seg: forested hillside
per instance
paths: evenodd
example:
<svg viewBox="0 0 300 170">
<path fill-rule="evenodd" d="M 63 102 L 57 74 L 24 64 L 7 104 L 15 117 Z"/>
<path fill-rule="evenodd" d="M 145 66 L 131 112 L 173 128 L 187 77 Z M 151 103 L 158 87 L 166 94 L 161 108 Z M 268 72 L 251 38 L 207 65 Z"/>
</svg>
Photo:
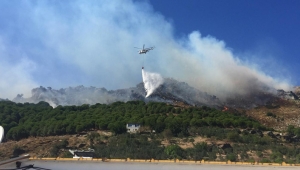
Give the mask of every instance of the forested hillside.
<svg viewBox="0 0 300 170">
<path fill-rule="evenodd" d="M 33 156 L 44 157 L 70 157 L 69 148 L 77 149 L 95 148 L 95 157 L 110 158 L 157 159 L 180 159 L 199 160 L 203 159 L 210 160 L 250 161 L 269 162 L 281 162 L 300 163 L 300 150 L 297 146 L 299 142 L 300 128 L 288 125 L 287 135 L 281 135 L 264 126 L 255 120 L 231 109 L 223 111 L 207 107 L 192 107 L 188 106 L 182 107 L 153 102 L 147 103 L 140 101 L 118 102 L 108 105 L 102 104 L 75 106 L 59 106 L 53 109 L 46 101 L 35 104 L 26 103 L 22 104 L 8 101 L 0 101 L 0 123 L 5 129 L 7 142 L 3 143 L 0 149 L 0 159 L 24 153 L 29 153 Z M 145 130 L 156 130 L 151 134 L 126 134 L 126 123 L 140 123 Z M 266 117 L 273 119 L 274 115 L 267 114 Z"/>
<path fill-rule="evenodd" d="M 188 135 L 188 131 L 193 127 L 213 127 L 236 128 L 245 128 L 264 129 L 266 128 L 256 121 L 239 114 L 233 114 L 204 106 L 200 108 L 195 107 L 183 108 L 177 107 L 163 103 L 150 102 L 146 104 L 142 101 L 117 102 L 109 105 L 102 104 L 75 106 L 59 106 L 53 109 L 47 102 L 41 102 L 37 104 L 33 104 L 27 103 L 23 104 L 6 101 L 0 101 L 0 124 L 4 127 L 7 139 L 17 140 L 31 136 L 45 136 L 56 135 L 73 134 L 90 130 L 110 130 L 116 134 L 120 134 L 126 132 L 126 123 L 139 123 L 143 126 L 160 133 L 166 129 L 170 129 L 174 136 L 182 135 L 184 136 Z"/>
</svg>

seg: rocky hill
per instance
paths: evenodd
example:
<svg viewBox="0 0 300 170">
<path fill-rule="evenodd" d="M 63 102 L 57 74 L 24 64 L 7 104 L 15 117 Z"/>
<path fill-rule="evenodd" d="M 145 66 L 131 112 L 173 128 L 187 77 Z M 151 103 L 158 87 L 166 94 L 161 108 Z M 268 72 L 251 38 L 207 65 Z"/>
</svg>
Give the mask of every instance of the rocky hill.
<svg viewBox="0 0 300 170">
<path fill-rule="evenodd" d="M 300 101 L 298 100 L 290 99 L 275 98 L 275 99 L 270 101 L 265 105 L 264 105 L 249 109 L 245 109 L 243 112 L 247 115 L 254 118 L 260 122 L 261 123 L 268 127 L 272 127 L 274 129 L 279 131 L 283 131 L 286 130 L 289 125 L 292 125 L 296 127 L 300 127 Z"/>
<path fill-rule="evenodd" d="M 146 92 L 144 88 L 143 83 L 139 83 L 136 87 L 127 88 L 127 89 L 112 90 L 108 90 L 104 88 L 88 87 L 81 86 L 64 88 L 57 90 L 53 89 L 50 87 L 45 88 L 41 86 L 32 90 L 32 96 L 28 98 L 24 98 L 23 95 L 19 94 L 12 100 L 16 102 L 25 103 L 23 102 L 37 103 L 43 101 L 47 102 L 54 107 L 58 105 L 72 105 L 93 104 L 100 103 L 105 104 L 109 104 L 118 101 L 123 101 L 123 102 L 135 100 L 141 100 L 146 102 L 153 101 L 171 103 L 176 103 L 181 102 L 190 105 L 204 105 L 221 107 L 222 105 L 220 101 L 216 97 L 196 89 L 183 82 L 179 82 L 173 79 L 165 79 L 164 83 L 149 97 L 145 98 Z"/>
<path fill-rule="evenodd" d="M 18 94 L 13 100 L 15 102 L 26 103 L 24 102 L 35 103 L 42 101 L 48 102 L 51 106 L 55 107 L 59 105 L 77 105 L 88 104 L 92 105 L 97 103 L 108 104 L 118 101 L 125 102 L 135 100 L 141 100 L 147 102 L 152 101 L 176 104 L 180 103 L 183 104 L 195 106 L 200 106 L 204 105 L 221 109 L 225 106 L 235 108 L 252 108 L 263 105 L 275 98 L 295 99 L 299 99 L 300 90 L 295 88 L 298 91 L 292 92 L 286 92 L 282 90 L 278 90 L 277 94 L 264 91 L 259 91 L 246 95 L 240 96 L 242 95 L 231 96 L 222 100 L 218 99 L 218 96 L 211 95 L 190 86 L 186 83 L 177 81 L 169 78 L 164 79 L 164 83 L 158 87 L 152 95 L 146 98 L 146 93 L 142 82 L 133 87 L 125 89 L 112 90 L 108 90 L 104 88 L 88 87 L 81 86 L 64 88 L 57 90 L 50 87 L 43 87 L 41 86 L 32 90 L 32 96 L 28 98 L 24 98 L 22 94 Z"/>
</svg>

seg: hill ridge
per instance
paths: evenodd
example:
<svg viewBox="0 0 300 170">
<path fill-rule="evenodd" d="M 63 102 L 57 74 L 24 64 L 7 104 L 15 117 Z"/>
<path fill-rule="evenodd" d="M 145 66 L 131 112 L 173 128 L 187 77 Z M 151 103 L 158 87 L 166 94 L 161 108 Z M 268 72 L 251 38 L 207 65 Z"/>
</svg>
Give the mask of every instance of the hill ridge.
<svg viewBox="0 0 300 170">
<path fill-rule="evenodd" d="M 146 92 L 143 83 L 139 83 L 135 87 L 113 90 L 108 90 L 105 88 L 99 88 L 91 86 L 89 88 L 82 85 L 74 87 L 62 88 L 58 90 L 47 87 L 48 88 L 42 86 L 32 89 L 32 97 L 24 98 L 22 94 L 18 94 L 12 101 L 19 103 L 23 103 L 27 102 L 32 103 L 37 103 L 41 101 L 48 102 L 53 107 L 60 105 L 71 105 L 94 104 L 99 103 L 104 104 L 108 104 L 119 101 L 125 102 L 129 101 L 140 100 L 147 102 L 151 101 L 169 103 L 171 104 L 182 103 L 186 105 L 197 106 L 202 106 L 204 105 L 221 109 L 225 106 L 236 108 L 242 108 L 246 109 L 264 105 L 275 98 L 295 99 L 299 99 L 299 92 L 286 92 L 282 90 L 277 90 L 277 95 L 275 92 L 271 93 L 270 90 L 253 92 L 246 95 L 241 95 L 229 96 L 225 99 L 221 100 L 215 95 L 204 92 L 195 88 L 184 82 L 181 82 L 171 78 L 165 78 L 163 84 L 158 87 L 152 95 L 146 98 Z"/>
</svg>

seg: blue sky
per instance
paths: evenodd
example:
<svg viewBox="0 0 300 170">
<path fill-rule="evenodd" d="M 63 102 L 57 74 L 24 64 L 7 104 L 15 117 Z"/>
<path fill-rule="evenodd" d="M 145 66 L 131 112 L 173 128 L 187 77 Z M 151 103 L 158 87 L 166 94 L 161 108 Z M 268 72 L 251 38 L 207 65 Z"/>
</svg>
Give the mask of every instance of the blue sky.
<svg viewBox="0 0 300 170">
<path fill-rule="evenodd" d="M 26 97 L 30 96 L 31 89 L 39 86 L 52 87 L 56 89 L 79 85 L 99 87 L 114 89 L 131 87 L 142 81 L 141 67 L 145 65 L 145 70 L 186 82 L 192 86 L 211 94 L 223 97 L 236 94 L 244 94 L 267 87 L 276 89 L 281 88 L 289 91 L 292 86 L 300 84 L 299 71 L 299 38 L 300 22 L 299 1 L 239 1 L 235 0 L 225 1 L 205 1 L 191 0 L 187 1 L 159 0 L 114 0 L 65 1 L 55 0 L 26 0 L 22 1 L 14 0 L 2 0 L 0 6 L 0 98 L 12 98 L 21 93 Z M 134 47 L 143 45 L 157 47 L 145 55 L 139 55 Z"/>
<path fill-rule="evenodd" d="M 247 59 L 248 56 L 244 56 L 244 53 L 263 54 L 262 58 L 267 58 L 259 61 L 262 67 L 269 67 L 269 60 L 274 60 L 274 66 L 279 67 L 283 67 L 279 70 L 265 70 L 271 74 L 281 72 L 292 78 L 293 83 L 299 85 L 300 81 L 298 74 L 300 71 L 300 31 L 300 1 L 294 0 L 280 1 L 282 0 L 266 0 L 262 1 L 252 0 L 231 0 L 227 1 L 221 0 L 208 1 L 204 0 L 174 1 L 169 1 L 151 0 L 154 10 L 161 12 L 167 19 L 171 21 L 174 26 L 176 36 L 183 36 L 195 30 L 199 30 L 203 36 L 209 35 L 221 40 L 225 41 L 227 46 L 243 59 Z"/>
</svg>

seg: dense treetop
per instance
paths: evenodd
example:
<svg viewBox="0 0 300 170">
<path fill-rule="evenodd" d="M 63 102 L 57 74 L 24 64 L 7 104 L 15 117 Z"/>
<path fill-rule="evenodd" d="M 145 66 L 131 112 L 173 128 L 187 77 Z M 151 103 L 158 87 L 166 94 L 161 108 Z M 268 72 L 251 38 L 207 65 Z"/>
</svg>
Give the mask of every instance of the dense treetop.
<svg viewBox="0 0 300 170">
<path fill-rule="evenodd" d="M 31 136 L 43 136 L 54 135 L 73 134 L 93 129 L 110 130 L 117 134 L 126 132 L 126 123 L 139 123 L 159 133 L 169 128 L 174 136 L 181 134 L 186 135 L 191 127 L 213 127 L 236 128 L 246 128 L 262 129 L 266 128 L 256 121 L 243 115 L 226 112 L 204 106 L 202 107 L 193 107 L 185 108 L 177 107 L 163 103 L 154 102 L 146 103 L 142 101 L 116 102 L 109 105 L 103 104 L 72 106 L 59 106 L 53 109 L 47 102 L 40 102 L 36 104 L 28 103 L 21 104 L 8 101 L 0 101 L 0 124 L 4 127 L 6 134 L 6 138 L 17 140 Z"/>
</svg>

